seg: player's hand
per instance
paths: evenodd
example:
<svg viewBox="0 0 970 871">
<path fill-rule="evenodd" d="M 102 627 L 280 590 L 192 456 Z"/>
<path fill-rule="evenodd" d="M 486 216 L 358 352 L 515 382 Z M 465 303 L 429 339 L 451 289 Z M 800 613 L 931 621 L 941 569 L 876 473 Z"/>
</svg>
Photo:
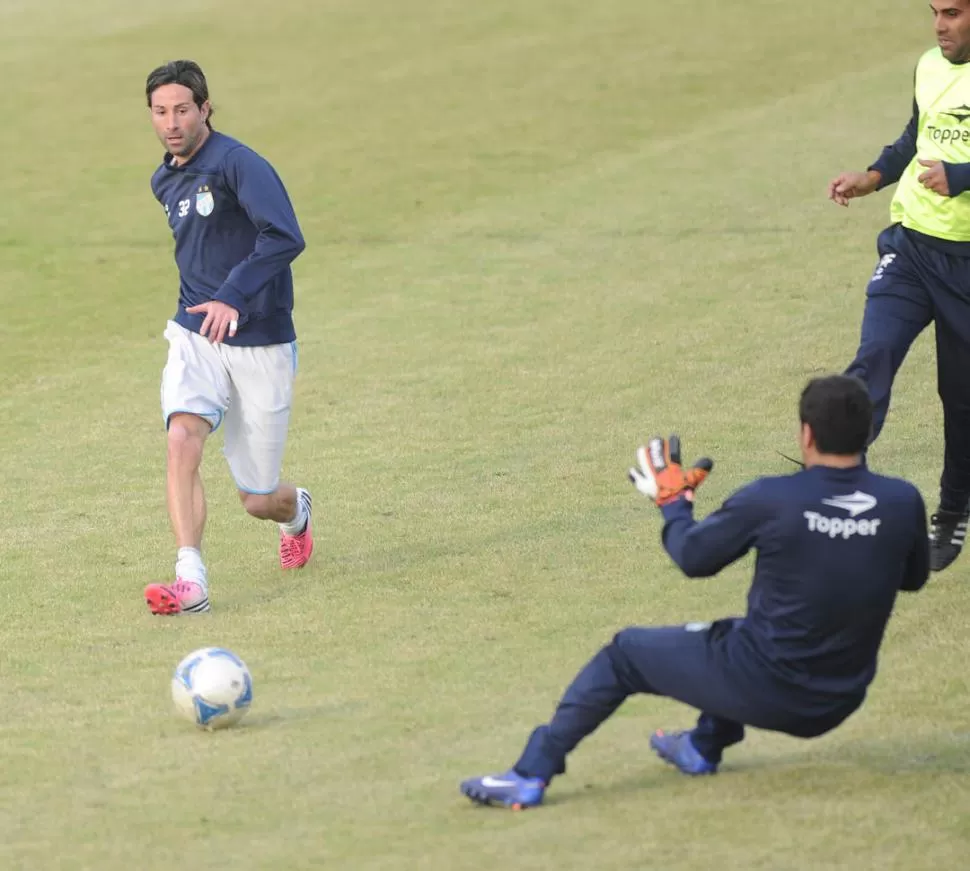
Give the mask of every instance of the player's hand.
<svg viewBox="0 0 970 871">
<path fill-rule="evenodd" d="M 944 166 L 942 162 L 935 160 L 931 160 L 919 159 L 919 164 L 928 168 L 919 175 L 917 180 L 926 188 L 935 192 L 944 197 L 950 197 L 950 192 Z"/>
<path fill-rule="evenodd" d="M 234 337 L 238 328 L 239 312 L 228 304 L 214 300 L 187 308 L 186 312 L 191 314 L 204 313 L 205 317 L 199 331 L 200 336 L 208 337 L 211 343 L 221 343 L 227 336 Z"/>
<path fill-rule="evenodd" d="M 828 188 L 828 198 L 838 205 L 847 207 L 851 199 L 868 195 L 876 190 L 882 178 L 882 174 L 875 170 L 870 170 L 866 172 L 846 172 L 842 173 L 830 182 Z"/>
<path fill-rule="evenodd" d="M 652 438 L 646 446 L 640 446 L 637 452 L 638 467 L 629 469 L 628 477 L 637 489 L 661 507 L 683 497 L 692 502 L 694 490 L 701 485 L 713 468 L 713 461 L 707 457 L 697 460 L 693 466 L 685 471 L 682 467 L 680 439 L 676 434 L 667 440 L 657 437 Z"/>
</svg>

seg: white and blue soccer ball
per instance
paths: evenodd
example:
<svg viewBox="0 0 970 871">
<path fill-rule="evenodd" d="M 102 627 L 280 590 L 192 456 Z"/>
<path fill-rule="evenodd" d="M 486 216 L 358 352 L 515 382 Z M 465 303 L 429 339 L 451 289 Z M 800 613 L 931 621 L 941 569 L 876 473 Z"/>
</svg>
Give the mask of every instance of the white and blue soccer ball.
<svg viewBox="0 0 970 871">
<path fill-rule="evenodd" d="M 185 718 L 206 730 L 222 729 L 239 722 L 252 705 L 253 689 L 251 674 L 244 661 L 226 648 L 208 647 L 191 652 L 176 667 L 172 680 L 172 696 L 177 711 Z"/>
</svg>

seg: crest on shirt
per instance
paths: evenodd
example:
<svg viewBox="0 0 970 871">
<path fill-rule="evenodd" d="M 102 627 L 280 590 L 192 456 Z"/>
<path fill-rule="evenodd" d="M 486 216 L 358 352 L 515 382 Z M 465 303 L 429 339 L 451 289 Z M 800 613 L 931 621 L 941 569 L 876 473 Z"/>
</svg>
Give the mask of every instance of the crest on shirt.
<svg viewBox="0 0 970 871">
<path fill-rule="evenodd" d="M 214 210 L 215 203 L 213 195 L 208 185 L 201 185 L 196 194 L 196 201 L 195 205 L 197 213 L 204 217 L 211 215 Z"/>
</svg>

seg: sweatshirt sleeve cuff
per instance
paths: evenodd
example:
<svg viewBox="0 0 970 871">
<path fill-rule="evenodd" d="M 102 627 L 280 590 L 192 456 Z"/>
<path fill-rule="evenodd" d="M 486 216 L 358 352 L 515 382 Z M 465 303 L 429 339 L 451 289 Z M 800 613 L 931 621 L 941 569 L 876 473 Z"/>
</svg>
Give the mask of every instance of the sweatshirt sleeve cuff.
<svg viewBox="0 0 970 871">
<path fill-rule="evenodd" d="M 693 502 L 688 499 L 685 494 L 674 501 L 660 507 L 661 512 L 666 522 L 668 522 L 680 517 L 692 517 L 693 507 Z"/>
<path fill-rule="evenodd" d="M 867 172 L 874 171 L 880 173 L 880 180 L 876 190 L 878 191 L 890 186 L 898 181 L 901 174 L 894 174 L 893 167 L 888 166 L 886 161 L 881 157 L 873 164 L 867 167 Z"/>
<path fill-rule="evenodd" d="M 240 291 L 230 284 L 223 284 L 213 298 L 216 300 L 231 306 L 239 312 L 241 320 L 246 318 L 248 314 L 247 300 Z"/>
<path fill-rule="evenodd" d="M 943 165 L 951 197 L 957 196 L 970 190 L 970 163 L 961 163 L 955 164 L 943 162 Z"/>
</svg>

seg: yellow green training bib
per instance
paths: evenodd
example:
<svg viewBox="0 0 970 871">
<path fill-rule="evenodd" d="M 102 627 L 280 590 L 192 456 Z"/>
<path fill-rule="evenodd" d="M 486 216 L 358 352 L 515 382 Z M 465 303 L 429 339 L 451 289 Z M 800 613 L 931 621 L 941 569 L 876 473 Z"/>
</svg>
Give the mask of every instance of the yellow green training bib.
<svg viewBox="0 0 970 871">
<path fill-rule="evenodd" d="M 954 197 L 945 197 L 925 188 L 916 180 L 927 168 L 918 163 L 920 159 L 941 161 L 949 163 L 970 163 L 970 64 L 954 65 L 946 59 L 938 47 L 923 54 L 918 63 L 915 80 L 915 96 L 918 112 L 917 154 L 907 167 L 899 181 L 891 206 L 891 221 L 924 234 L 951 241 L 970 242 L 970 191 Z"/>
</svg>

